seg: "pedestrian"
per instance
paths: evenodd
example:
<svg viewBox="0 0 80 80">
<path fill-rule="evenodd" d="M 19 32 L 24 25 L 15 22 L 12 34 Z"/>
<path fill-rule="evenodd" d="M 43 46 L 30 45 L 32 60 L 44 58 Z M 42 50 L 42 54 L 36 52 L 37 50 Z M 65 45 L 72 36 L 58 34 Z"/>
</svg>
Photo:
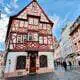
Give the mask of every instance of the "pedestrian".
<svg viewBox="0 0 80 80">
<path fill-rule="evenodd" d="M 66 72 L 67 70 L 67 65 L 66 61 L 63 61 L 63 66 L 65 70 Z"/>
<path fill-rule="evenodd" d="M 69 63 L 70 69 L 71 70 L 72 69 L 72 65 L 71 61 L 67 62 Z"/>
</svg>

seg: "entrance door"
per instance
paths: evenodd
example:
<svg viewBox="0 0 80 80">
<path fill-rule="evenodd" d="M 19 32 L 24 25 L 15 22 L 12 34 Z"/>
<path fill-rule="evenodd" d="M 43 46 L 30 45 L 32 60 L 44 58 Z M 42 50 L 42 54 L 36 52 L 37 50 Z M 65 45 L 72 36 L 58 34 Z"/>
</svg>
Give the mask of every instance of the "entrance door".
<svg viewBox="0 0 80 80">
<path fill-rule="evenodd" d="M 35 73 L 36 71 L 36 61 L 37 53 L 32 53 L 34 52 L 28 54 L 30 54 L 30 73 Z"/>
</svg>

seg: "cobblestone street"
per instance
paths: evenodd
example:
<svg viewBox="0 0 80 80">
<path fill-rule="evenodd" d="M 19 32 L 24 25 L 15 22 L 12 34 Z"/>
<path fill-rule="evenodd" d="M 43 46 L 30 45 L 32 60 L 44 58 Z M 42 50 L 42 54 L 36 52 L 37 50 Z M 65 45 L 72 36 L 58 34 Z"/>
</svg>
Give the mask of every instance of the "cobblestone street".
<svg viewBox="0 0 80 80">
<path fill-rule="evenodd" d="M 63 68 L 59 67 L 60 68 L 56 68 L 58 69 L 53 73 L 40 74 L 39 76 L 39 74 L 29 75 L 23 77 L 9 78 L 5 80 L 80 80 L 80 73 L 75 70 L 70 71 L 66 71 L 66 73 Z"/>
</svg>

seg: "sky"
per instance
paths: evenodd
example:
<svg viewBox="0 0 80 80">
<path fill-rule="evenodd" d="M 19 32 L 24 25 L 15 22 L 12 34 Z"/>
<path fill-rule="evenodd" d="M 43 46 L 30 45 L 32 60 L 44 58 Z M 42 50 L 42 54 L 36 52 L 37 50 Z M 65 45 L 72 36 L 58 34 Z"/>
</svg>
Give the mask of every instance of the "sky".
<svg viewBox="0 0 80 80">
<path fill-rule="evenodd" d="M 72 22 L 79 16 L 80 12 L 80 0 L 37 0 L 38 2 L 41 6 L 50 19 L 54 22 L 53 31 L 53 35 L 56 36 L 57 40 L 60 40 L 61 36 L 62 27 L 63 29 L 67 23 L 68 24 Z M 7 31 L 7 27 L 9 19 L 9 17 L 16 14 L 20 11 L 28 4 L 33 0 L 0 0 L 0 9 L 2 13 L 1 17 L 2 17 L 0 20 L 0 50 L 4 50 L 5 48 L 4 44 L 6 32 Z"/>
</svg>

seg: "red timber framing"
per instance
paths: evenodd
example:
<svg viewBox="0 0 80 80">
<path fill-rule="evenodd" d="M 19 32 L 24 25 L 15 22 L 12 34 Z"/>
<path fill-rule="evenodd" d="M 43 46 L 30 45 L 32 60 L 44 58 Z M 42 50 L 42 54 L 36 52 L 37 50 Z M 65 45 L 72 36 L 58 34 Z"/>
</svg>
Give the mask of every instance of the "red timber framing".
<svg viewBox="0 0 80 80">
<path fill-rule="evenodd" d="M 36 0 L 34 0 L 20 12 L 16 15 L 11 17 L 10 18 L 9 22 L 8 27 L 6 38 L 6 41 L 5 41 L 7 45 L 9 45 L 8 49 L 12 51 L 53 51 L 53 49 L 51 48 L 53 44 L 53 40 L 52 31 L 53 23 L 47 16 L 43 10 L 39 5 Z M 37 6 L 38 7 L 39 7 L 37 15 L 34 15 L 36 14 L 37 11 L 36 9 L 34 13 L 35 13 L 35 14 L 31 14 L 30 14 L 29 10 L 30 11 L 29 9 L 25 9 L 31 5 L 32 4 L 33 6 L 31 11 L 33 11 L 35 7 L 35 3 Z M 24 12 L 27 11 L 25 14 L 25 18 L 23 18 L 17 17 L 20 15 Z M 45 18 L 47 20 L 44 20 Z M 40 16 L 42 15 L 43 17 Z M 41 20 L 42 18 L 43 20 Z"/>
</svg>

